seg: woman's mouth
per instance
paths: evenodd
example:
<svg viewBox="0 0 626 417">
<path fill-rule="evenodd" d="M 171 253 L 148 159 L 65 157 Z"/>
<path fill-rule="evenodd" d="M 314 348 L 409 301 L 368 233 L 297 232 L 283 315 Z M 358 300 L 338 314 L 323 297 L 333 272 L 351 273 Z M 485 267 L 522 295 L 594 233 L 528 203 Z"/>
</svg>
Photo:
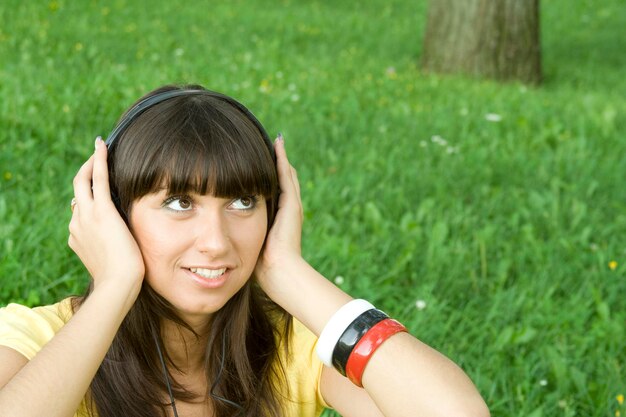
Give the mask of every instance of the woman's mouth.
<svg viewBox="0 0 626 417">
<path fill-rule="evenodd" d="M 198 285 L 203 288 L 215 289 L 220 287 L 225 284 L 230 273 L 230 269 L 225 267 L 215 269 L 205 268 L 192 267 L 183 269 L 188 272 L 191 279 Z"/>
<path fill-rule="evenodd" d="M 218 278 L 225 273 L 226 269 L 226 268 L 215 269 L 199 268 L 189 268 L 190 271 L 206 279 L 214 279 Z"/>
</svg>

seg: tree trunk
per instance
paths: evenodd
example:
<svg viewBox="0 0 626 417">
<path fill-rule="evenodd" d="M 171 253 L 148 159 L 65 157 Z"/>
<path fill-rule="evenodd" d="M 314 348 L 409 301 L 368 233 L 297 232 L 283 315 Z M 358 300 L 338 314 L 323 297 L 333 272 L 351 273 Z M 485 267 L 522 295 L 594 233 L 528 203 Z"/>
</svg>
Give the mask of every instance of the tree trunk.
<svg viewBox="0 0 626 417">
<path fill-rule="evenodd" d="M 541 83 L 541 59 L 539 33 L 539 0 L 431 0 L 429 4 L 428 19 L 424 39 L 422 61 L 422 68 L 426 71 L 449 73 L 461 73 L 500 80 L 519 80 L 526 83 L 537 84 Z"/>
</svg>

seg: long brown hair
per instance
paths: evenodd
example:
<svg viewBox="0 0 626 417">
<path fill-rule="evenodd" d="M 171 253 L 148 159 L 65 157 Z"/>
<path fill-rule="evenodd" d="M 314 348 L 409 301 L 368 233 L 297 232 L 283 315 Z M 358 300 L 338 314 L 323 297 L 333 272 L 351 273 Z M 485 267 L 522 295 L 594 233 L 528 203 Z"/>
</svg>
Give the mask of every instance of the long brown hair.
<svg viewBox="0 0 626 417">
<path fill-rule="evenodd" d="M 191 192 L 222 197 L 239 197 L 249 195 L 262 195 L 266 199 L 269 229 L 275 215 L 278 193 L 278 180 L 275 166 L 261 127 L 232 102 L 209 93 L 185 95 L 169 99 L 149 108 L 134 120 L 116 141 L 109 153 L 109 169 L 111 189 L 119 211 L 127 219 L 133 202 L 144 195 L 157 191 L 165 185 L 171 196 Z M 221 309 L 212 315 L 205 355 L 205 364 L 208 392 L 192 392 L 177 382 L 168 370 L 174 398 L 187 401 L 210 401 L 216 416 L 280 416 L 284 379 L 282 367 L 278 360 L 278 338 L 288 339 L 291 317 L 268 298 L 251 278 Z M 120 327 L 90 387 L 89 397 L 92 408 L 102 417 L 151 417 L 166 414 L 169 401 L 164 401 L 165 383 L 157 348 L 163 348 L 161 325 L 166 319 L 198 335 L 176 313 L 173 306 L 144 283 L 139 296 Z M 182 87 L 166 86 L 151 92 L 137 102 L 165 91 Z M 162 352 L 169 369 L 176 367 L 167 352 Z M 78 307 L 89 295 L 91 286 L 84 296 L 74 300 Z M 183 89 L 204 89 L 196 84 Z"/>
</svg>

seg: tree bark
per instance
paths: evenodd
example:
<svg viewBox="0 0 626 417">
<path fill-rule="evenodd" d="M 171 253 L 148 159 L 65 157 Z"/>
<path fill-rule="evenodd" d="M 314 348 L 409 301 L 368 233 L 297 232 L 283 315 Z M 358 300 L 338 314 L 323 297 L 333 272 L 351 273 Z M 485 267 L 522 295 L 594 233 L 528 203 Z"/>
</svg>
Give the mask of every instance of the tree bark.
<svg viewBox="0 0 626 417">
<path fill-rule="evenodd" d="M 539 0 L 431 0 L 429 4 L 428 17 L 423 46 L 422 67 L 427 72 L 460 73 L 500 80 L 519 80 L 526 83 L 537 84 L 541 83 L 541 59 L 539 29 Z"/>
</svg>

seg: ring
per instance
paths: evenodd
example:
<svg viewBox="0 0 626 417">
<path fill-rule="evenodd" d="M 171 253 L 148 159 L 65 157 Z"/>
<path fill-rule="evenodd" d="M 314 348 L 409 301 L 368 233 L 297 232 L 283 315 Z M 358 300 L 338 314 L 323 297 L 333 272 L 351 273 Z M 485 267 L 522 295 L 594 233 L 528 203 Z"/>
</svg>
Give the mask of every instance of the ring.
<svg viewBox="0 0 626 417">
<path fill-rule="evenodd" d="M 75 196 L 71 201 L 70 206 L 71 211 L 73 212 L 76 205 L 77 204 Z"/>
</svg>

